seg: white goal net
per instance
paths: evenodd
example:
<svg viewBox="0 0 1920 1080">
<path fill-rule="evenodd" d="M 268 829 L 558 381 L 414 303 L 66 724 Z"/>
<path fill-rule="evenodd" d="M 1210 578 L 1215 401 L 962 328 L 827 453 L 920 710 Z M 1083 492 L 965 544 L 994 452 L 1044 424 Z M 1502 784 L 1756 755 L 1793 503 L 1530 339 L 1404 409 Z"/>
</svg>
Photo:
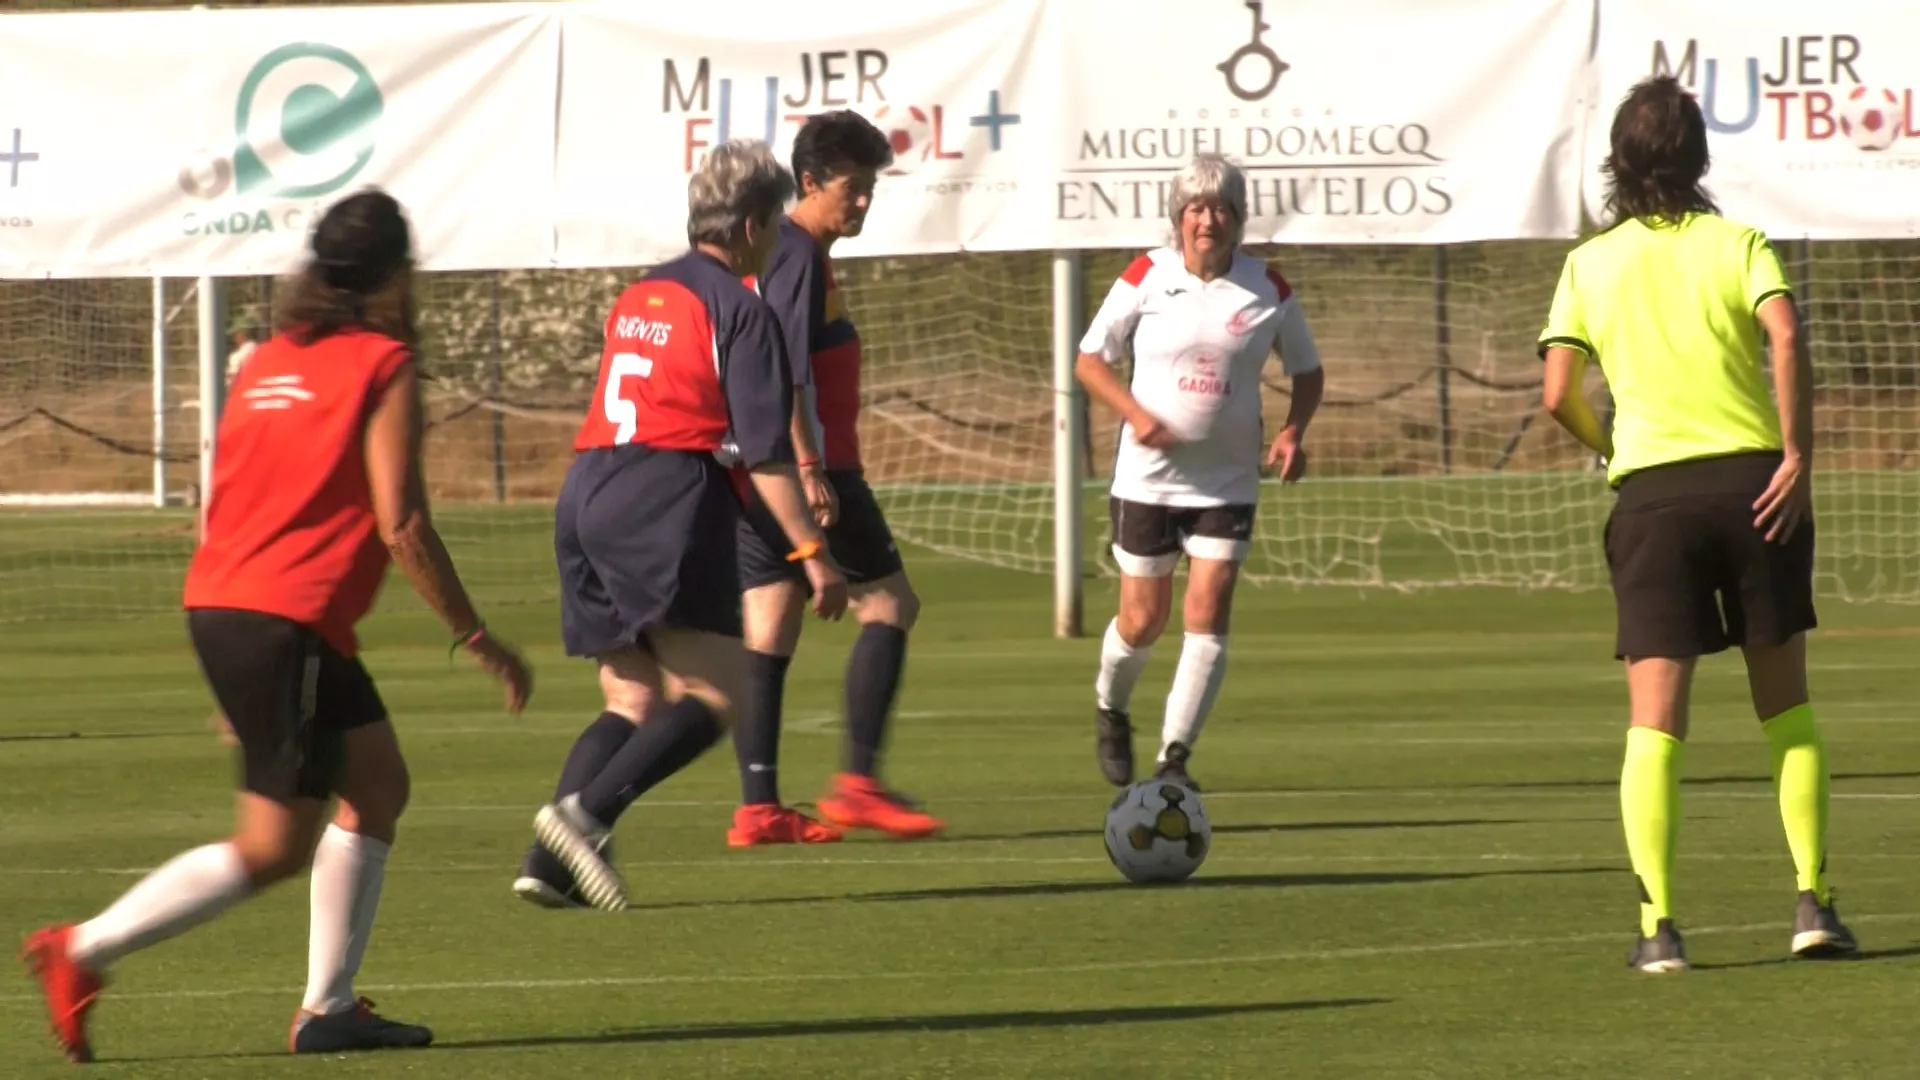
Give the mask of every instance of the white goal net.
<svg viewBox="0 0 1920 1080">
<path fill-rule="evenodd" d="M 1597 533 L 1609 498 L 1593 463 L 1541 413 L 1535 341 L 1567 244 L 1513 242 L 1444 247 L 1257 248 L 1292 281 L 1326 355 L 1330 393 L 1309 441 L 1313 471 L 1303 485 L 1266 488 L 1250 576 L 1255 582 L 1417 588 L 1471 585 L 1579 589 L 1604 585 Z M 0 282 L 0 619 L 123 616 L 171 609 L 194 535 L 199 425 L 193 283 L 83 282 Z M 865 343 L 863 445 L 871 477 L 902 540 L 952 556 L 1039 575 L 1053 570 L 1052 288 L 1048 255 L 994 254 L 845 261 L 842 286 Z M 430 274 L 421 279 L 426 368 L 430 375 L 429 473 L 437 513 L 467 575 L 490 602 L 542 602 L 553 596 L 549 513 L 597 365 L 601 319 L 631 270 Z M 1911 270 L 1920 242 L 1786 243 L 1781 246 L 1809 313 L 1818 378 L 1820 578 L 1823 594 L 1861 600 L 1920 601 L 1920 353 L 1912 329 L 1920 313 L 1920 285 Z M 1093 412 L 1079 486 L 1087 572 L 1108 573 L 1105 484 L 1116 433 L 1114 418 Z M 271 322 L 271 283 L 250 279 L 224 283 L 235 326 Z M 1085 309 L 1096 305 L 1130 253 L 1085 255 Z M 1286 413 L 1286 382 L 1276 374 L 1266 384 L 1270 425 Z"/>
</svg>

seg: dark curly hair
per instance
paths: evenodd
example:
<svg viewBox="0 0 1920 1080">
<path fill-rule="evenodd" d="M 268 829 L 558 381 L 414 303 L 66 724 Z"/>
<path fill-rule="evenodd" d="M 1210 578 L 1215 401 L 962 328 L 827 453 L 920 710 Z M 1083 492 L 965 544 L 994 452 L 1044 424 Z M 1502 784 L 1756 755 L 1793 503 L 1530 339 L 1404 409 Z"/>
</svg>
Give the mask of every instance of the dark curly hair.
<svg viewBox="0 0 1920 1080">
<path fill-rule="evenodd" d="M 836 172 L 852 169 L 885 169 L 893 164 L 895 153 L 888 137 L 863 116 L 850 110 L 839 110 L 814 115 L 805 122 L 795 137 L 791 158 L 792 171 L 796 184 L 811 176 L 818 185 L 825 185 Z"/>
<path fill-rule="evenodd" d="M 311 255 L 304 268 L 284 285 L 284 296 L 276 306 L 276 329 L 298 344 L 307 345 L 343 331 L 359 329 L 386 335 L 414 348 L 419 342 L 411 285 L 412 245 L 409 224 L 398 201 L 381 190 L 367 189 L 331 205 L 316 226 L 310 243 Z"/>
<path fill-rule="evenodd" d="M 1601 169 L 1607 178 L 1605 209 L 1611 226 L 1632 219 L 1674 223 L 1693 213 L 1718 213 L 1718 209 L 1701 183 L 1710 166 L 1704 116 L 1699 105 L 1673 76 L 1657 76 L 1636 84 L 1615 112 L 1610 133 L 1611 150 Z"/>
</svg>

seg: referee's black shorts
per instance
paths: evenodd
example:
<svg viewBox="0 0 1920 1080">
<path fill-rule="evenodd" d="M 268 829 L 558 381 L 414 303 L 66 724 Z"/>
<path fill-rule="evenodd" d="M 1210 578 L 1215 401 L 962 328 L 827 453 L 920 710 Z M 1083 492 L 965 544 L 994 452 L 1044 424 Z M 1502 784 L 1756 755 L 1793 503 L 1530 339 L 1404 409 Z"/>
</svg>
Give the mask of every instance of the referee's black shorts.
<svg viewBox="0 0 1920 1080">
<path fill-rule="evenodd" d="M 295 798 L 325 799 L 336 791 L 345 761 L 345 735 L 350 730 L 386 720 L 389 715 L 372 680 L 360 660 L 343 655 L 310 628 L 276 615 L 233 609 L 198 609 L 188 612 L 189 633 L 204 674 L 241 747 L 242 788 L 282 803 Z"/>
<path fill-rule="evenodd" d="M 1769 542 L 1755 523 L 1754 503 L 1765 490 L 1782 459 L 1779 453 L 1750 453 L 1653 467 L 1630 474 L 1620 483 L 1617 500 L 1606 524 L 1604 545 L 1617 607 L 1616 655 L 1620 658 L 1688 658 L 1720 652 L 1732 646 L 1780 645 L 1817 626 L 1813 594 L 1815 533 L 1813 521 L 1803 519 L 1787 543 Z"/>
</svg>

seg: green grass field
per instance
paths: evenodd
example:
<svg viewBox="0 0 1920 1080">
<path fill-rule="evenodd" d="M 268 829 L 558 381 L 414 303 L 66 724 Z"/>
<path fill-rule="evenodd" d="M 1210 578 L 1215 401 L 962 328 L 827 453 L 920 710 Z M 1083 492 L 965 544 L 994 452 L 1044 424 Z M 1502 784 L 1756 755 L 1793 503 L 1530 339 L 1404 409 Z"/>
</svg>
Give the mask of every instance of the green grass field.
<svg viewBox="0 0 1920 1080">
<path fill-rule="evenodd" d="M 1913 726 L 1913 609 L 1827 604 L 1814 677 L 1836 772 L 1832 870 L 1868 957 L 1829 965 L 1784 963 L 1793 882 L 1767 779 L 1767 750 L 1747 713 L 1736 662 L 1723 658 L 1700 678 L 1677 897 L 1698 972 L 1657 980 L 1625 969 L 1635 912 L 1613 797 L 1624 705 L 1605 596 L 1458 590 L 1414 596 L 1340 589 L 1250 589 L 1238 610 L 1230 677 L 1195 764 L 1217 832 L 1213 853 L 1196 879 L 1175 888 L 1126 886 L 1108 864 L 1098 834 L 1108 798 L 1088 745 L 1094 642 L 1052 640 L 1045 581 L 911 552 L 928 608 L 915 643 L 890 765 L 893 779 L 951 820 L 944 840 L 733 852 L 723 845 L 736 779 L 724 747 L 640 804 L 619 826 L 637 909 L 624 915 L 536 912 L 506 890 L 561 756 L 598 703 L 588 670 L 559 656 L 550 604 L 496 604 L 494 624 L 532 649 L 541 680 L 531 712 L 509 720 L 483 677 L 449 663 L 432 622 L 395 586 L 367 630 L 368 654 L 411 754 L 416 784 L 361 988 L 389 1012 L 434 1025 L 441 1045 L 427 1052 L 314 1062 L 284 1056 L 285 1026 L 304 983 L 305 886 L 289 887 L 124 964 L 96 1017 L 102 1076 L 205 1078 L 302 1076 L 1067 1077 L 1229 1076 L 1492 1077 L 1671 1076 L 1895 1076 L 1911 1067 L 1913 981 L 1920 972 L 1920 730 Z M 0 910 L 14 930 L 93 913 L 149 866 L 226 828 L 230 765 L 204 725 L 209 706 L 175 616 L 88 623 L 46 621 L 0 625 Z M 811 628 L 790 690 L 785 783 L 790 798 L 814 796 L 836 760 L 838 677 L 850 629 Z M 0 1077 L 72 1075 L 43 1036 L 39 1005 L 21 979 L 0 993 Z M 1170 642 L 1141 689 L 1138 710 L 1152 725 L 1174 661 Z M 1088 600 L 1096 629 L 1113 596 L 1098 582 Z"/>
</svg>

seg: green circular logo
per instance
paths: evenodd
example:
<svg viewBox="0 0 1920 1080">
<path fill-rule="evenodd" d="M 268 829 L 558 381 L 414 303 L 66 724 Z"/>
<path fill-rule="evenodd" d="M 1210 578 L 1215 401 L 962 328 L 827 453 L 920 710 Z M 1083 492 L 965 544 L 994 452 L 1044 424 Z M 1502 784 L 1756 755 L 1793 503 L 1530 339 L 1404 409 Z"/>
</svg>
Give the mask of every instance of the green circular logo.
<svg viewBox="0 0 1920 1080">
<path fill-rule="evenodd" d="M 364 168 L 374 154 L 374 132 L 385 106 L 379 87 L 365 65 L 343 49 L 320 43 L 293 43 L 273 50 L 254 65 L 241 86 L 236 105 L 236 147 L 232 168 L 240 195 L 294 198 L 320 197 L 343 188 Z"/>
</svg>

